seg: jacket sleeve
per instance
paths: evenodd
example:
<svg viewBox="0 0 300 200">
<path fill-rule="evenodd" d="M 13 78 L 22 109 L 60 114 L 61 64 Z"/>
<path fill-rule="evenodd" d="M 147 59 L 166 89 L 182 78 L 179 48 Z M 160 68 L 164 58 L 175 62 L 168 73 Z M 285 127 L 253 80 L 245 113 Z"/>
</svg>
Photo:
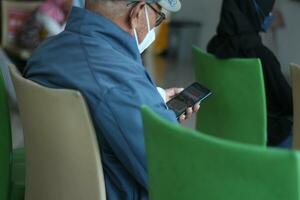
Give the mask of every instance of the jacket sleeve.
<svg viewBox="0 0 300 200">
<path fill-rule="evenodd" d="M 124 89 L 113 89 L 107 94 L 104 100 L 99 104 L 96 116 L 96 122 L 101 128 L 103 136 L 108 143 L 117 158 L 138 183 L 140 183 L 147 191 L 147 178 L 146 155 L 144 143 L 144 136 L 142 120 L 140 108 L 143 104 L 147 105 L 164 118 L 172 122 L 177 123 L 175 114 L 167 109 L 155 86 L 150 92 L 148 88 L 140 88 L 140 91 L 145 91 L 142 93 L 137 91 Z"/>
</svg>

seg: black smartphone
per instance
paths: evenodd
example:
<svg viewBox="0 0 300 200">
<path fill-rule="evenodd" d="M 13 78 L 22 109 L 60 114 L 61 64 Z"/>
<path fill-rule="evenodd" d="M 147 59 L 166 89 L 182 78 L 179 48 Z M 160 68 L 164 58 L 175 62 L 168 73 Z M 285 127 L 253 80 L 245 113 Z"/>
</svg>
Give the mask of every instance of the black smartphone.
<svg viewBox="0 0 300 200">
<path fill-rule="evenodd" d="M 199 103 L 208 97 L 213 93 L 208 89 L 196 82 L 184 89 L 184 90 L 169 101 L 167 103 L 168 108 L 174 111 L 176 115 L 177 119 L 178 118 L 183 114 L 185 113 L 187 108 L 191 107 L 198 103 Z"/>
</svg>

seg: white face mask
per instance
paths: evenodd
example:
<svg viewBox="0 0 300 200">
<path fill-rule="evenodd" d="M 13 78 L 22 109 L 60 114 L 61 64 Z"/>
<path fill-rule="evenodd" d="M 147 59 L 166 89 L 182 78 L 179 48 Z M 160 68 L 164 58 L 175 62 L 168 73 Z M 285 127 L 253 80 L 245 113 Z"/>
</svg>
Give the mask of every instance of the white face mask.
<svg viewBox="0 0 300 200">
<path fill-rule="evenodd" d="M 148 13 L 146 6 L 145 7 L 146 20 L 147 22 L 148 32 L 146 36 L 143 41 L 139 45 L 138 38 L 138 37 L 136 29 L 134 27 L 134 33 L 138 47 L 140 54 L 142 54 L 155 40 L 155 31 L 154 27 L 151 31 L 150 28 L 151 28 L 150 25 Z"/>
</svg>

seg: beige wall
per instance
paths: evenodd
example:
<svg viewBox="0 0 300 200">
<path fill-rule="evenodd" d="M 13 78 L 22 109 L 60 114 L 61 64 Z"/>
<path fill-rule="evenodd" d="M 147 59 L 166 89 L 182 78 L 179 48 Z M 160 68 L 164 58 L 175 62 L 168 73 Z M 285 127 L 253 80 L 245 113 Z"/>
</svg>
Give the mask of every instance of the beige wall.
<svg viewBox="0 0 300 200">
<path fill-rule="evenodd" d="M 216 27 L 218 23 L 219 19 L 219 15 L 222 1 L 220 0 L 184 0 L 183 3 L 183 7 L 181 11 L 175 15 L 174 14 L 174 19 L 185 19 L 194 21 L 202 23 L 201 34 L 199 35 L 198 44 L 201 48 L 206 49 L 206 45 L 210 39 L 215 33 Z"/>
<path fill-rule="evenodd" d="M 285 23 L 285 27 L 276 31 L 275 35 L 276 35 L 275 41 L 277 42 L 277 54 L 280 61 L 282 65 L 283 72 L 287 75 L 289 74 L 289 68 L 287 67 L 290 62 L 300 63 L 300 21 L 299 23 L 300 17 L 300 3 L 290 1 L 286 0 L 280 0 L 279 7 L 284 15 Z"/>
</svg>

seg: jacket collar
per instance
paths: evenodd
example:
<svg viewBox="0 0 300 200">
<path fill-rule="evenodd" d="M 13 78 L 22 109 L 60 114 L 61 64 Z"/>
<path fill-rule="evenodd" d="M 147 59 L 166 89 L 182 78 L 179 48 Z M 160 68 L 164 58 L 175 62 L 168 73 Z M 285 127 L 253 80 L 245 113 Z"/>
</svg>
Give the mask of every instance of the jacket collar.
<svg viewBox="0 0 300 200">
<path fill-rule="evenodd" d="M 65 30 L 78 33 L 82 35 L 86 35 L 95 38 L 96 43 L 98 39 L 106 40 L 111 47 L 116 50 L 130 57 L 136 61 L 142 63 L 141 58 L 136 42 L 135 38 L 108 19 L 96 13 L 90 11 L 86 9 L 75 7 L 73 7 L 70 16 L 69 16 Z"/>
</svg>

